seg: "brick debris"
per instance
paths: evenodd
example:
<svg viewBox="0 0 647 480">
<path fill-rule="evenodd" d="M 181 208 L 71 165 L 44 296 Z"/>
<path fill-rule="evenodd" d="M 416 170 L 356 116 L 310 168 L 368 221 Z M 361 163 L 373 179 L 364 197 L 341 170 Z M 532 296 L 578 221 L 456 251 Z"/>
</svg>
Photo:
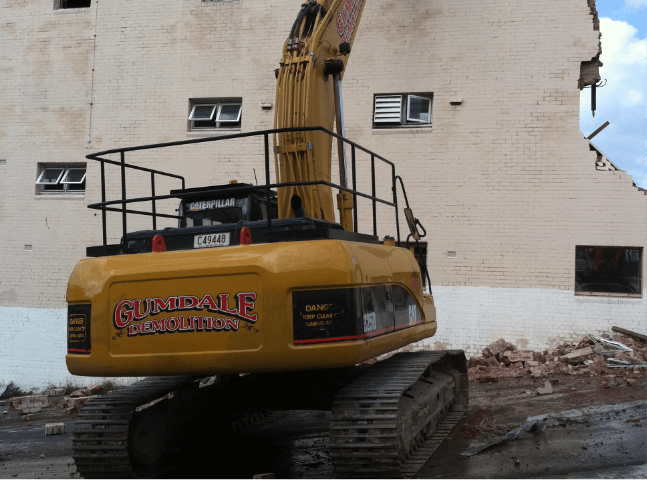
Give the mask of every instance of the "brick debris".
<svg viewBox="0 0 647 480">
<path fill-rule="evenodd" d="M 593 377 L 604 377 L 603 387 L 610 388 L 623 384 L 634 387 L 638 387 L 638 379 L 647 375 L 647 342 L 638 338 L 633 338 L 627 335 L 620 335 L 615 341 L 626 347 L 626 351 L 600 347 L 593 338 L 611 340 L 609 335 L 604 334 L 600 337 L 585 336 L 577 343 L 566 341 L 553 348 L 540 351 L 519 349 L 502 338 L 484 348 L 481 355 L 469 359 L 469 374 L 471 379 L 486 383 L 498 382 L 500 378 L 527 376 L 539 378 L 555 375 L 579 375 Z M 536 393 L 549 393 L 546 389 Z"/>
</svg>

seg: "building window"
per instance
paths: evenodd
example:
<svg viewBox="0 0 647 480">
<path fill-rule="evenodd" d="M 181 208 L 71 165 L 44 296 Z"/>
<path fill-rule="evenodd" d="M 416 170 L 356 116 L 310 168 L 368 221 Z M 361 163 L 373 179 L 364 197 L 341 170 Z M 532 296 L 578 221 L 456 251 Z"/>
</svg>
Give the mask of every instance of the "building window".
<svg viewBox="0 0 647 480">
<path fill-rule="evenodd" d="M 642 271 L 642 248 L 625 247 L 576 246 L 576 266 L 575 293 L 592 295 L 599 294 L 623 294 L 640 296 L 642 291 L 641 275 Z"/>
<path fill-rule="evenodd" d="M 85 193 L 86 177 L 86 164 L 72 164 L 68 165 L 60 164 L 39 164 L 39 174 L 36 182 L 38 194 L 81 193 Z"/>
<path fill-rule="evenodd" d="M 189 131 L 196 131 L 220 129 L 240 129 L 241 125 L 242 103 L 242 99 L 192 99 L 190 103 L 189 115 L 188 119 L 189 123 Z"/>
<path fill-rule="evenodd" d="M 374 112 L 373 127 L 378 128 L 408 126 L 429 126 L 432 122 L 432 106 L 433 94 L 429 93 L 423 94 L 395 94 L 387 95 L 379 94 L 374 96 Z"/>
<path fill-rule="evenodd" d="M 68 9 L 85 8 L 89 8 L 91 5 L 91 0 L 55 0 L 55 9 Z"/>
</svg>

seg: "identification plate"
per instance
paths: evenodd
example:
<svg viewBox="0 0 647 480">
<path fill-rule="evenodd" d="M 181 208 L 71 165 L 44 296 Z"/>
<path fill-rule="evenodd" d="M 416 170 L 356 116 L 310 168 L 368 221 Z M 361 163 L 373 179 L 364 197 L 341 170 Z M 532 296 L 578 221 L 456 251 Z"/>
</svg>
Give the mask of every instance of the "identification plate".
<svg viewBox="0 0 647 480">
<path fill-rule="evenodd" d="M 194 238 L 194 248 L 202 248 L 215 247 L 226 246 L 230 245 L 230 233 L 228 232 L 226 233 L 219 233 L 203 235 L 196 235 Z"/>
</svg>

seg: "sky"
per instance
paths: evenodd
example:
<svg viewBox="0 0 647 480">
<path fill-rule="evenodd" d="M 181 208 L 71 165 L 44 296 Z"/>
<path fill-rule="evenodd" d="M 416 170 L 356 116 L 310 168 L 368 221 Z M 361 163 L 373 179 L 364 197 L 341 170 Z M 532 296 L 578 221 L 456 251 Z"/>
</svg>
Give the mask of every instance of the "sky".
<svg viewBox="0 0 647 480">
<path fill-rule="evenodd" d="M 600 70 L 602 81 L 606 80 L 606 85 L 596 90 L 597 108 L 594 119 L 591 113 L 591 90 L 587 88 L 582 90 L 580 108 L 580 128 L 586 137 L 606 121 L 610 122 L 609 126 L 591 140 L 612 162 L 632 176 L 635 184 L 643 188 L 647 188 L 647 74 L 647 42 L 646 38 L 647 20 L 647 0 L 598 0 L 596 5 L 600 21 L 602 52 L 600 59 L 604 65 Z"/>
</svg>

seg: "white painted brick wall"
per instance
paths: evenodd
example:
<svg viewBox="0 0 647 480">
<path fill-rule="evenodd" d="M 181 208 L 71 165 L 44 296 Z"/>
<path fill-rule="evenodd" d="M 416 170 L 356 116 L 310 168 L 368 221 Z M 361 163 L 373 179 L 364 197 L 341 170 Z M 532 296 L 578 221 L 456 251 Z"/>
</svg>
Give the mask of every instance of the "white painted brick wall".
<svg viewBox="0 0 647 480">
<path fill-rule="evenodd" d="M 437 312 L 438 329 L 435 336 L 419 343 L 437 349 L 455 348 L 465 350 L 468 356 L 481 355 L 482 349 L 501 337 L 519 347 L 541 351 L 564 341 L 578 341 L 586 334 L 612 333 L 611 326 L 617 326 L 645 334 L 647 327 L 647 290 L 643 291 L 642 298 L 614 298 L 575 296 L 572 290 L 436 286 L 432 288 Z"/>
<path fill-rule="evenodd" d="M 49 386 L 86 386 L 103 381 L 105 378 L 75 376 L 69 373 L 65 364 L 67 329 L 66 321 L 67 309 L 17 308 L 0 307 L 0 330 L 3 334 L 0 338 L 0 387 L 11 382 L 26 392 L 33 390 L 40 391 Z M 124 377 L 117 380 L 118 383 L 125 384 L 131 383 L 135 378 Z"/>
</svg>

